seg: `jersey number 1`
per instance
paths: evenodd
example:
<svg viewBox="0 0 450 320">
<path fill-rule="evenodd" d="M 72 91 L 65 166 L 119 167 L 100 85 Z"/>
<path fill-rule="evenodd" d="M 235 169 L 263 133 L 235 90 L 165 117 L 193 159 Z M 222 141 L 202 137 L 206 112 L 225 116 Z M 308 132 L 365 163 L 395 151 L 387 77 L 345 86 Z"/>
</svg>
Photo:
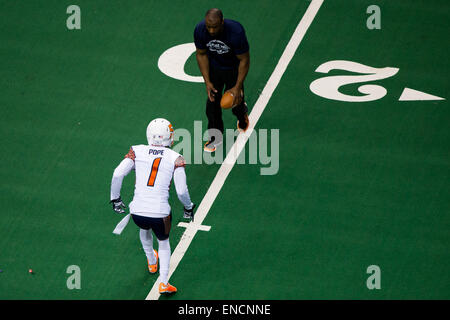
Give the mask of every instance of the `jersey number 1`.
<svg viewBox="0 0 450 320">
<path fill-rule="evenodd" d="M 160 163 L 162 158 L 155 158 L 152 165 L 152 169 L 148 180 L 147 186 L 153 187 L 155 183 L 156 178 Z"/>
</svg>

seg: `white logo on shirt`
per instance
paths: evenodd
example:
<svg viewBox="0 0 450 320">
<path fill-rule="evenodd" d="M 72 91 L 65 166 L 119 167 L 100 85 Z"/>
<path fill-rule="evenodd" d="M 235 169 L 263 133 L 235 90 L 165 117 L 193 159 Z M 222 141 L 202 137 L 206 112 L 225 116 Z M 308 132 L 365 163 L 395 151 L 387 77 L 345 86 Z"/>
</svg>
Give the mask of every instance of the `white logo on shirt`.
<svg viewBox="0 0 450 320">
<path fill-rule="evenodd" d="M 207 43 L 207 47 L 208 47 L 210 51 L 214 51 L 220 54 L 228 53 L 230 50 L 230 49 L 226 44 L 219 40 L 211 40 L 211 41 Z"/>
</svg>

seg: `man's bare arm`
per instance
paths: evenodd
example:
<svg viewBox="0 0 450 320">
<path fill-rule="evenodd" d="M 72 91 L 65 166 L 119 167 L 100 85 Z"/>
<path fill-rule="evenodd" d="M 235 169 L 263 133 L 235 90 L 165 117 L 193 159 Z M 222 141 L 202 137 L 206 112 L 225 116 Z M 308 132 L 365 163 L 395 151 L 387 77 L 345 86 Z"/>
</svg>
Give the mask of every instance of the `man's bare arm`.
<svg viewBox="0 0 450 320">
<path fill-rule="evenodd" d="M 217 93 L 217 91 L 214 87 L 214 86 L 211 82 L 209 76 L 209 60 L 206 51 L 208 50 L 204 49 L 196 49 L 196 57 L 200 71 L 204 79 L 208 96 L 208 97 L 210 101 L 214 101 L 214 93 Z"/>
<path fill-rule="evenodd" d="M 242 89 L 244 81 L 248 73 L 250 64 L 250 56 L 248 51 L 247 53 L 245 53 L 240 55 L 236 55 L 236 56 L 239 60 L 238 75 L 236 83 L 236 85 L 232 88 L 229 91 L 233 93 L 234 99 L 234 105 L 236 105 L 240 104 L 242 97 L 240 93 Z"/>
</svg>

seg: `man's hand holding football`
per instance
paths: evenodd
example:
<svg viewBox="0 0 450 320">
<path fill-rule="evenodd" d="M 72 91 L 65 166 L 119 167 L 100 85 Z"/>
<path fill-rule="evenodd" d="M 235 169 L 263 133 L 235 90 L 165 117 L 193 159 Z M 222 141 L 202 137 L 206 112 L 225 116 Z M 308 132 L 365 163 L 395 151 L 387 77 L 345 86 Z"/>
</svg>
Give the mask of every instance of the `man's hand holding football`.
<svg viewBox="0 0 450 320">
<path fill-rule="evenodd" d="M 242 101 L 243 93 L 241 87 L 240 87 L 236 85 L 236 86 L 228 90 L 228 92 L 231 92 L 234 98 L 233 101 L 233 106 L 239 105 Z"/>
</svg>

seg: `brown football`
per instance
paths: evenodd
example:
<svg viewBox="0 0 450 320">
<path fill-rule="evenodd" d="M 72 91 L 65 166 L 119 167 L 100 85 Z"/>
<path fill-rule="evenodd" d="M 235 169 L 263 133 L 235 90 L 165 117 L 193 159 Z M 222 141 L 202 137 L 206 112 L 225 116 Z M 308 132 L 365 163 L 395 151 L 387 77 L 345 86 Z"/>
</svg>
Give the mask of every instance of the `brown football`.
<svg viewBox="0 0 450 320">
<path fill-rule="evenodd" d="M 228 109 L 233 107 L 233 103 L 234 97 L 232 93 L 230 92 L 226 92 L 222 97 L 220 103 L 221 107 L 224 109 Z"/>
</svg>

